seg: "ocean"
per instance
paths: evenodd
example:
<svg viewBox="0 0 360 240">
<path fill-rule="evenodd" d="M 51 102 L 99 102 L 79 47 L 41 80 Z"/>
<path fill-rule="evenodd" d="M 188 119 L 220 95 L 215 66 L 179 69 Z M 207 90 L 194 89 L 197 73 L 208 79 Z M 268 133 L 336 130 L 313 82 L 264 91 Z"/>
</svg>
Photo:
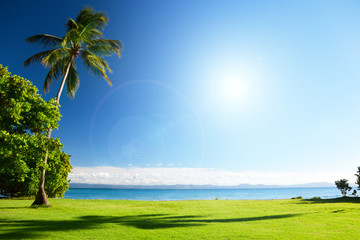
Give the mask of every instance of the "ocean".
<svg viewBox="0 0 360 240">
<path fill-rule="evenodd" d="M 288 199 L 300 196 L 306 199 L 314 197 L 331 198 L 341 197 L 339 190 L 334 187 L 324 187 L 320 188 L 271 188 L 237 189 L 110 189 L 88 188 L 70 188 L 65 194 L 64 198 L 69 199 L 114 199 L 143 200 L 150 200 L 154 201 L 161 200 L 213 200 L 217 198 L 220 200 L 227 200 L 225 199 L 234 200 L 258 200 L 281 199 Z"/>
</svg>

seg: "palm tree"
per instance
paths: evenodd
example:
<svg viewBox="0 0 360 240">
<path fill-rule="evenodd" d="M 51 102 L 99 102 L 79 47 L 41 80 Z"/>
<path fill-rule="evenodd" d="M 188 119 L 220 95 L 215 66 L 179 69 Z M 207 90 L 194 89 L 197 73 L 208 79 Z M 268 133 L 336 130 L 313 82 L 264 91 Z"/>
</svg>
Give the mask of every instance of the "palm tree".
<svg viewBox="0 0 360 240">
<path fill-rule="evenodd" d="M 92 8 L 86 7 L 81 10 L 75 20 L 69 18 L 66 23 L 67 31 L 64 37 L 62 38 L 46 34 L 40 34 L 32 36 L 26 39 L 27 42 L 38 44 L 47 49 L 32 56 L 24 62 L 24 66 L 28 66 L 33 63 L 40 63 L 50 69 L 45 79 L 43 89 L 45 93 L 49 91 L 49 88 L 54 79 L 63 78 L 56 97 L 57 104 L 59 101 L 66 82 L 67 94 L 72 98 L 74 97 L 79 85 L 79 75 L 77 71 L 77 66 L 75 61 L 79 56 L 88 70 L 92 73 L 97 76 L 103 77 L 111 87 L 112 84 L 107 75 L 106 70 L 111 72 L 107 62 L 102 58 L 116 54 L 120 57 L 121 42 L 117 40 L 101 39 L 104 27 L 107 23 L 108 19 L 104 13 L 98 12 L 94 12 Z M 45 166 L 42 170 L 39 189 L 33 205 L 41 205 L 50 206 L 46 196 L 44 187 L 45 183 Z M 52 130 L 50 127 L 46 136 L 50 139 Z M 44 158 L 45 165 L 47 164 L 47 153 Z"/>
</svg>

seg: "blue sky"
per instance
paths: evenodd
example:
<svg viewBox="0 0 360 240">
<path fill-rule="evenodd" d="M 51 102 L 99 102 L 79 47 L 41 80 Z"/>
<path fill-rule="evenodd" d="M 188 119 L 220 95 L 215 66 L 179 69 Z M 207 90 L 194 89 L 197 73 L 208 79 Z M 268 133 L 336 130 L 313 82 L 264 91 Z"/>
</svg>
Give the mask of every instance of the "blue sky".
<svg viewBox="0 0 360 240">
<path fill-rule="evenodd" d="M 10 72 L 29 79 L 41 90 L 47 71 L 40 64 L 23 68 L 23 61 L 42 49 L 28 44 L 23 40 L 32 35 L 42 33 L 64 36 L 66 18 L 75 18 L 81 7 L 88 5 L 107 14 L 110 21 L 104 32 L 105 38 L 122 40 L 124 46 L 121 58 L 113 57 L 107 58 L 114 72 L 109 76 L 113 84 L 112 88 L 102 79 L 89 75 L 79 62 L 80 87 L 74 100 L 64 95 L 60 99 L 62 117 L 59 130 L 54 132 L 54 136 L 60 137 L 66 152 L 72 155 L 71 162 L 75 168 L 72 177 L 75 181 L 128 184 L 151 184 L 184 183 L 184 178 L 190 183 L 224 184 L 231 185 L 242 183 L 300 183 L 316 181 L 332 182 L 340 178 L 348 178 L 353 183 L 360 157 L 360 3 L 355 1 L 183 1 L 113 1 L 7 1 L 2 4 L 0 19 L 2 26 L 0 63 L 9 67 Z M 59 85 L 58 81 L 43 98 L 55 97 Z"/>
</svg>

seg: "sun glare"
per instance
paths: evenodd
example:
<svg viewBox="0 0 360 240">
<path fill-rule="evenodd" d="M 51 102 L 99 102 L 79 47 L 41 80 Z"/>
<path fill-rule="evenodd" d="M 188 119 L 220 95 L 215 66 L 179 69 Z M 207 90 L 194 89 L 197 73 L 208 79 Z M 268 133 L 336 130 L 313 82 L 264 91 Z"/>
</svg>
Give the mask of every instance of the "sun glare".
<svg viewBox="0 0 360 240">
<path fill-rule="evenodd" d="M 220 94 L 221 101 L 224 101 L 224 103 L 232 105 L 236 105 L 241 103 L 241 101 L 246 99 L 247 91 L 247 86 L 238 79 L 223 79 L 225 80 L 220 83 L 219 96 Z"/>
<path fill-rule="evenodd" d="M 220 107 L 228 109 L 241 108 L 241 106 L 244 106 L 249 99 L 249 90 L 250 92 L 248 80 L 245 75 L 241 73 L 235 69 L 226 69 L 218 73 L 215 78 L 215 82 L 213 91 L 213 95 L 214 99 Z"/>
</svg>

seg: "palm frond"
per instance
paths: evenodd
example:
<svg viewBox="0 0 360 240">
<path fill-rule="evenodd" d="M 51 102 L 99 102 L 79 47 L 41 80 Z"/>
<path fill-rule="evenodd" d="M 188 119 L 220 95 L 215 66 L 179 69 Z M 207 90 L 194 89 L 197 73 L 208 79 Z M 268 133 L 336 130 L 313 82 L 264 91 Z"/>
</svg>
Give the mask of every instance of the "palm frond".
<svg viewBox="0 0 360 240">
<path fill-rule="evenodd" d="M 102 35 L 102 31 L 107 23 L 108 19 L 104 13 L 100 12 L 94 12 L 93 8 L 87 7 L 81 10 L 78 15 L 76 19 L 76 21 L 80 27 L 79 28 L 80 32 L 79 37 L 84 41 L 85 41 L 93 39 L 98 39 L 103 36 Z"/>
<path fill-rule="evenodd" d="M 36 43 L 44 48 L 49 48 L 47 47 L 53 48 L 51 47 L 56 47 L 60 46 L 63 40 L 63 39 L 52 35 L 44 34 L 38 34 L 25 39 L 25 41 L 31 43 L 31 44 Z"/>
<path fill-rule="evenodd" d="M 95 29 L 90 29 L 88 32 L 89 40 L 98 39 L 104 36 L 103 35 L 103 34 L 101 30 Z"/>
<path fill-rule="evenodd" d="M 62 43 L 62 47 L 69 47 L 73 45 L 74 45 L 74 43 L 78 42 L 79 37 L 79 29 L 75 28 L 69 30 L 64 37 L 64 39 Z"/>
<path fill-rule="evenodd" d="M 109 56 L 115 53 L 120 57 L 121 56 L 121 52 L 120 51 L 122 47 L 122 43 L 121 42 L 117 40 L 103 39 L 95 39 L 97 40 L 87 41 L 85 47 L 87 48 L 93 53 L 100 56 L 100 55 L 105 56 Z"/>
<path fill-rule="evenodd" d="M 83 53 L 82 56 L 86 56 L 86 58 L 90 60 L 92 63 L 97 65 L 105 71 L 106 70 L 110 71 L 108 72 L 112 72 L 112 71 L 108 65 L 107 61 L 96 55 L 86 50 L 83 50 L 82 53 Z"/>
<path fill-rule="evenodd" d="M 117 49 L 113 49 L 112 47 L 104 46 L 92 46 L 87 48 L 89 52 L 93 53 L 93 54 L 98 56 L 101 57 L 105 57 L 113 55 L 115 52 L 119 57 L 120 55 L 120 51 Z"/>
<path fill-rule="evenodd" d="M 97 39 L 95 40 L 90 41 L 85 43 L 90 46 L 97 45 L 105 45 L 112 46 L 112 47 L 121 49 L 122 48 L 122 44 L 121 41 L 117 40 L 103 39 Z"/>
<path fill-rule="evenodd" d="M 98 76 L 102 77 L 107 81 L 110 86 L 112 86 L 112 84 L 110 80 L 106 74 L 106 70 L 108 70 L 111 74 L 112 70 L 109 67 L 106 61 L 100 57 L 86 50 L 83 50 L 81 54 L 83 60 L 86 67 L 90 72 L 96 76 Z"/>
<path fill-rule="evenodd" d="M 61 59 L 69 55 L 69 48 L 57 48 L 59 49 L 55 49 L 45 57 L 41 60 L 41 62 L 45 67 L 49 67 L 53 65 L 59 61 Z"/>
<path fill-rule="evenodd" d="M 117 54 L 120 58 L 121 56 L 121 54 L 120 49 L 112 47 L 113 46 L 105 46 L 107 45 L 100 46 L 102 45 L 98 46 L 94 45 L 95 46 L 91 46 L 87 47 L 87 50 L 92 53 L 100 57 L 105 57 L 110 56 L 114 54 Z"/>
<path fill-rule="evenodd" d="M 46 77 L 44 82 L 43 89 L 44 93 L 47 93 L 49 90 L 49 88 L 52 83 L 54 79 L 58 79 L 59 78 L 63 75 L 64 71 L 64 65 L 69 62 L 69 59 L 67 58 L 62 58 L 64 59 L 60 59 L 55 63 L 53 64 L 48 73 Z"/>
<path fill-rule="evenodd" d="M 81 33 L 83 34 L 79 35 L 79 39 L 83 42 L 86 42 L 91 41 L 97 39 L 99 39 L 104 36 L 103 35 L 101 31 L 97 29 L 88 29 L 85 31 Z"/>
<path fill-rule="evenodd" d="M 82 9 L 81 10 L 76 19 L 76 21 L 77 23 L 82 25 L 85 29 L 85 26 L 90 26 L 90 28 L 94 28 L 97 29 L 102 30 L 103 28 L 107 23 L 108 19 L 105 13 L 101 12 L 96 12 L 90 7 L 86 7 Z"/>
<path fill-rule="evenodd" d="M 47 50 L 36 54 L 32 56 L 26 60 L 25 59 L 24 66 L 26 67 L 30 65 L 30 64 L 37 63 L 41 63 L 42 59 L 49 55 L 53 50 L 54 52 L 53 48 L 52 50 Z"/>
<path fill-rule="evenodd" d="M 78 29 L 78 25 L 72 18 L 68 18 L 67 23 L 64 25 L 67 27 L 67 31 L 69 31 L 73 29 Z"/>
<path fill-rule="evenodd" d="M 72 62 L 68 75 L 66 85 L 67 83 L 67 94 L 71 97 L 69 98 L 74 98 L 75 96 L 75 94 L 78 88 L 80 83 L 79 79 L 79 75 L 76 69 L 77 68 L 75 62 L 73 58 Z"/>
<path fill-rule="evenodd" d="M 85 7 L 81 9 L 77 16 L 76 21 L 78 23 L 84 24 L 84 23 L 89 17 L 90 16 L 91 16 L 94 11 L 93 8 L 88 6 L 89 7 Z"/>
<path fill-rule="evenodd" d="M 105 13 L 101 12 L 97 12 L 93 14 L 92 20 L 94 23 L 94 27 L 95 27 L 100 30 L 103 30 L 103 27 L 107 24 L 108 20 L 108 18 Z"/>
</svg>

